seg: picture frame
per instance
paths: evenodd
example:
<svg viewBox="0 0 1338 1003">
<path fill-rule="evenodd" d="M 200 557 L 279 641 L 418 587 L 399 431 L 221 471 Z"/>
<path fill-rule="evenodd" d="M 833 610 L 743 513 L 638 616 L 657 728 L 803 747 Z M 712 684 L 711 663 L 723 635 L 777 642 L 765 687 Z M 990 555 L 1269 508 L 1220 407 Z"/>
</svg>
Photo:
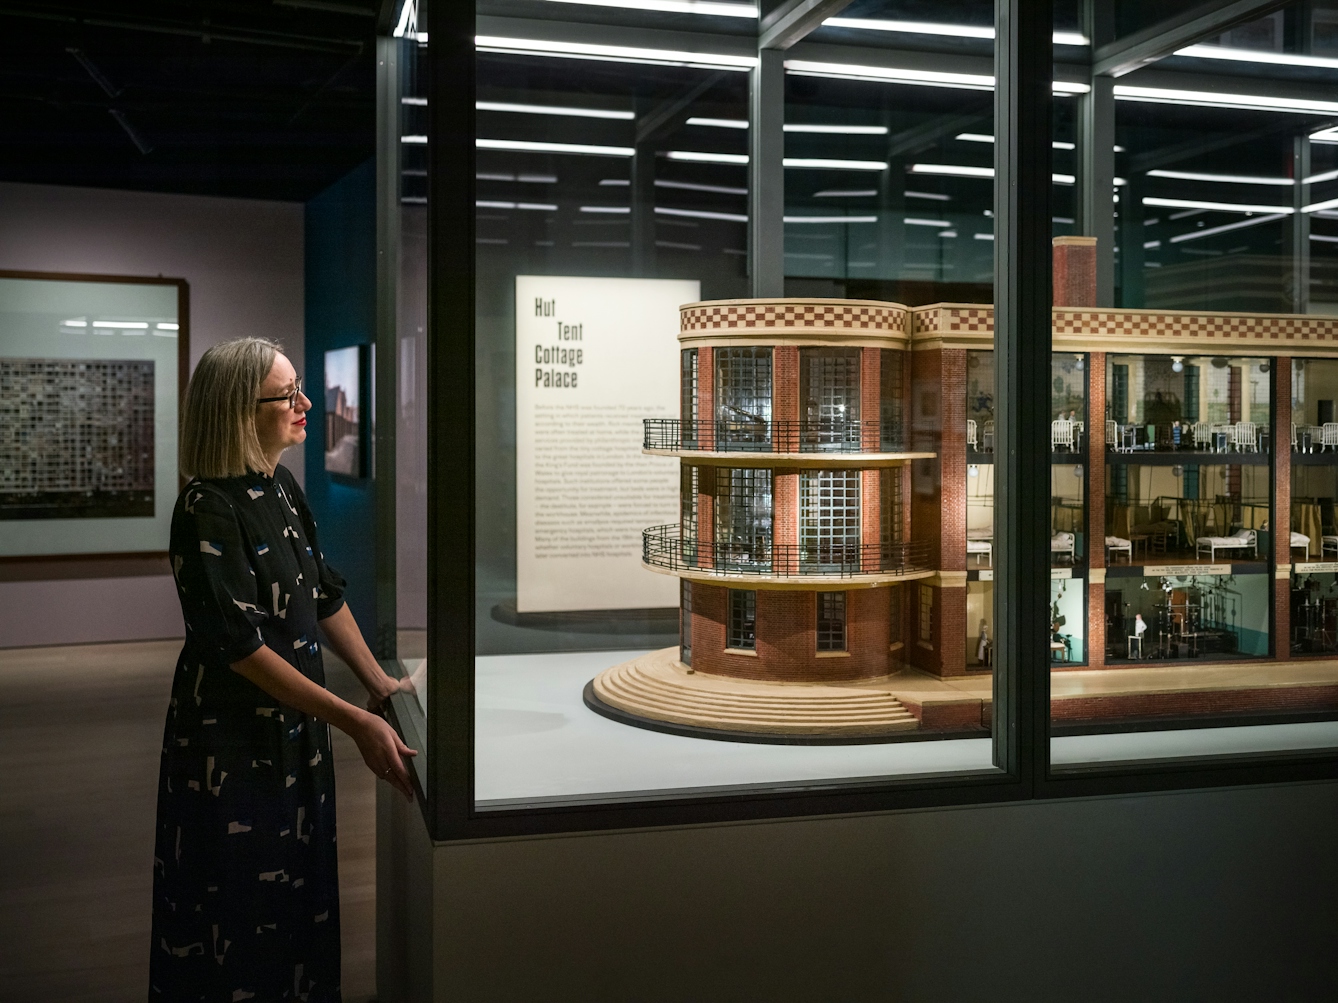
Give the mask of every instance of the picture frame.
<svg viewBox="0 0 1338 1003">
<path fill-rule="evenodd" d="M 369 476 L 370 458 L 371 354 L 369 344 L 356 344 L 326 351 L 324 355 L 323 418 L 322 422 L 324 465 L 325 472 L 338 479 L 362 480 Z"/>
<path fill-rule="evenodd" d="M 0 528 L 0 580 L 167 574 L 166 551 L 173 508 L 182 483 L 177 457 L 179 418 L 189 371 L 189 284 L 180 278 L 11 270 L 0 270 Z"/>
</svg>

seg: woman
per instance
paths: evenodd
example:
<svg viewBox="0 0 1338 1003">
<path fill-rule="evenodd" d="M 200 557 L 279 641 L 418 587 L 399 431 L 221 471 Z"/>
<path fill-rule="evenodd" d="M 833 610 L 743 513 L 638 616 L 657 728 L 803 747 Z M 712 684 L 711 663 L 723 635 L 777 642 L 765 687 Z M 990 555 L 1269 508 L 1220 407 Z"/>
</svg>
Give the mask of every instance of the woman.
<svg viewBox="0 0 1338 1003">
<path fill-rule="evenodd" d="M 188 386 L 182 427 L 181 470 L 192 477 L 178 499 L 172 520 L 170 556 L 188 635 L 176 668 L 166 725 L 158 794 L 150 1001 L 340 1001 L 340 959 L 334 783 L 329 724 L 352 736 L 370 769 L 410 799 L 413 793 L 405 757 L 414 756 L 383 718 L 370 711 L 403 686 L 380 669 L 342 599 L 343 579 L 324 562 L 311 513 L 293 476 L 277 462 L 285 449 L 303 443 L 309 402 L 290 362 L 271 341 L 247 337 L 206 351 Z M 353 669 L 369 692 L 369 711 L 354 707 L 325 690 L 317 622 L 336 653 Z"/>
</svg>

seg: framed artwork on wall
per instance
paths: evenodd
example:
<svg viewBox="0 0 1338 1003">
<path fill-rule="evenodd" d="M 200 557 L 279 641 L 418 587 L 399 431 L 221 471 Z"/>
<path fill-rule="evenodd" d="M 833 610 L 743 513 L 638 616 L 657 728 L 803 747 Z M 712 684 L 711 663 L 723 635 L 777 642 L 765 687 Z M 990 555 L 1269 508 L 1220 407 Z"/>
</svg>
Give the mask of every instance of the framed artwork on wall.
<svg viewBox="0 0 1338 1003">
<path fill-rule="evenodd" d="M 355 345 L 324 352 L 324 468 L 327 473 L 350 478 L 362 478 L 367 476 L 368 459 L 367 382 L 369 378 L 369 346 Z"/>
<path fill-rule="evenodd" d="M 180 487 L 177 458 L 179 409 L 189 365 L 187 282 L 179 279 L 0 271 L 0 561 L 12 562 L 157 556 L 165 552 L 173 507 Z"/>
</svg>

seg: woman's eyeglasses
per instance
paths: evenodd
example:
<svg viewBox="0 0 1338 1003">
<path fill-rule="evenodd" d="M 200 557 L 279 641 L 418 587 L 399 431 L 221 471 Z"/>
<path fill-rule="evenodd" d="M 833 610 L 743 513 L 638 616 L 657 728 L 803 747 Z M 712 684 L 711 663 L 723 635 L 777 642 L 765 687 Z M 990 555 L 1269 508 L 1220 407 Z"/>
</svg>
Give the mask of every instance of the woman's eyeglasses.
<svg viewBox="0 0 1338 1003">
<path fill-rule="evenodd" d="M 302 377 L 296 377 L 294 384 L 294 388 L 291 393 L 279 396 L 260 398 L 255 401 L 258 404 L 283 401 L 287 401 L 290 409 L 294 409 L 298 398 L 302 392 Z"/>
</svg>

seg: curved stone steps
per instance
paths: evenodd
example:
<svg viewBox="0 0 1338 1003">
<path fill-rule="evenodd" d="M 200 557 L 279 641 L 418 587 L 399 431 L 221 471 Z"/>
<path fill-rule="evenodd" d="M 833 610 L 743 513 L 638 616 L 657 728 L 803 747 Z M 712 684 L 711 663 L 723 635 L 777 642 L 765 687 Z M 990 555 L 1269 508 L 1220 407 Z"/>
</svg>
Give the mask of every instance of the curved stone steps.
<svg viewBox="0 0 1338 1003">
<path fill-rule="evenodd" d="M 669 648 L 606 670 L 592 682 L 595 695 L 607 705 L 640 717 L 717 730 L 799 735 L 873 735 L 918 728 L 918 720 L 888 692 L 858 687 L 768 683 L 689 673 L 678 663 L 676 649 Z"/>
</svg>

